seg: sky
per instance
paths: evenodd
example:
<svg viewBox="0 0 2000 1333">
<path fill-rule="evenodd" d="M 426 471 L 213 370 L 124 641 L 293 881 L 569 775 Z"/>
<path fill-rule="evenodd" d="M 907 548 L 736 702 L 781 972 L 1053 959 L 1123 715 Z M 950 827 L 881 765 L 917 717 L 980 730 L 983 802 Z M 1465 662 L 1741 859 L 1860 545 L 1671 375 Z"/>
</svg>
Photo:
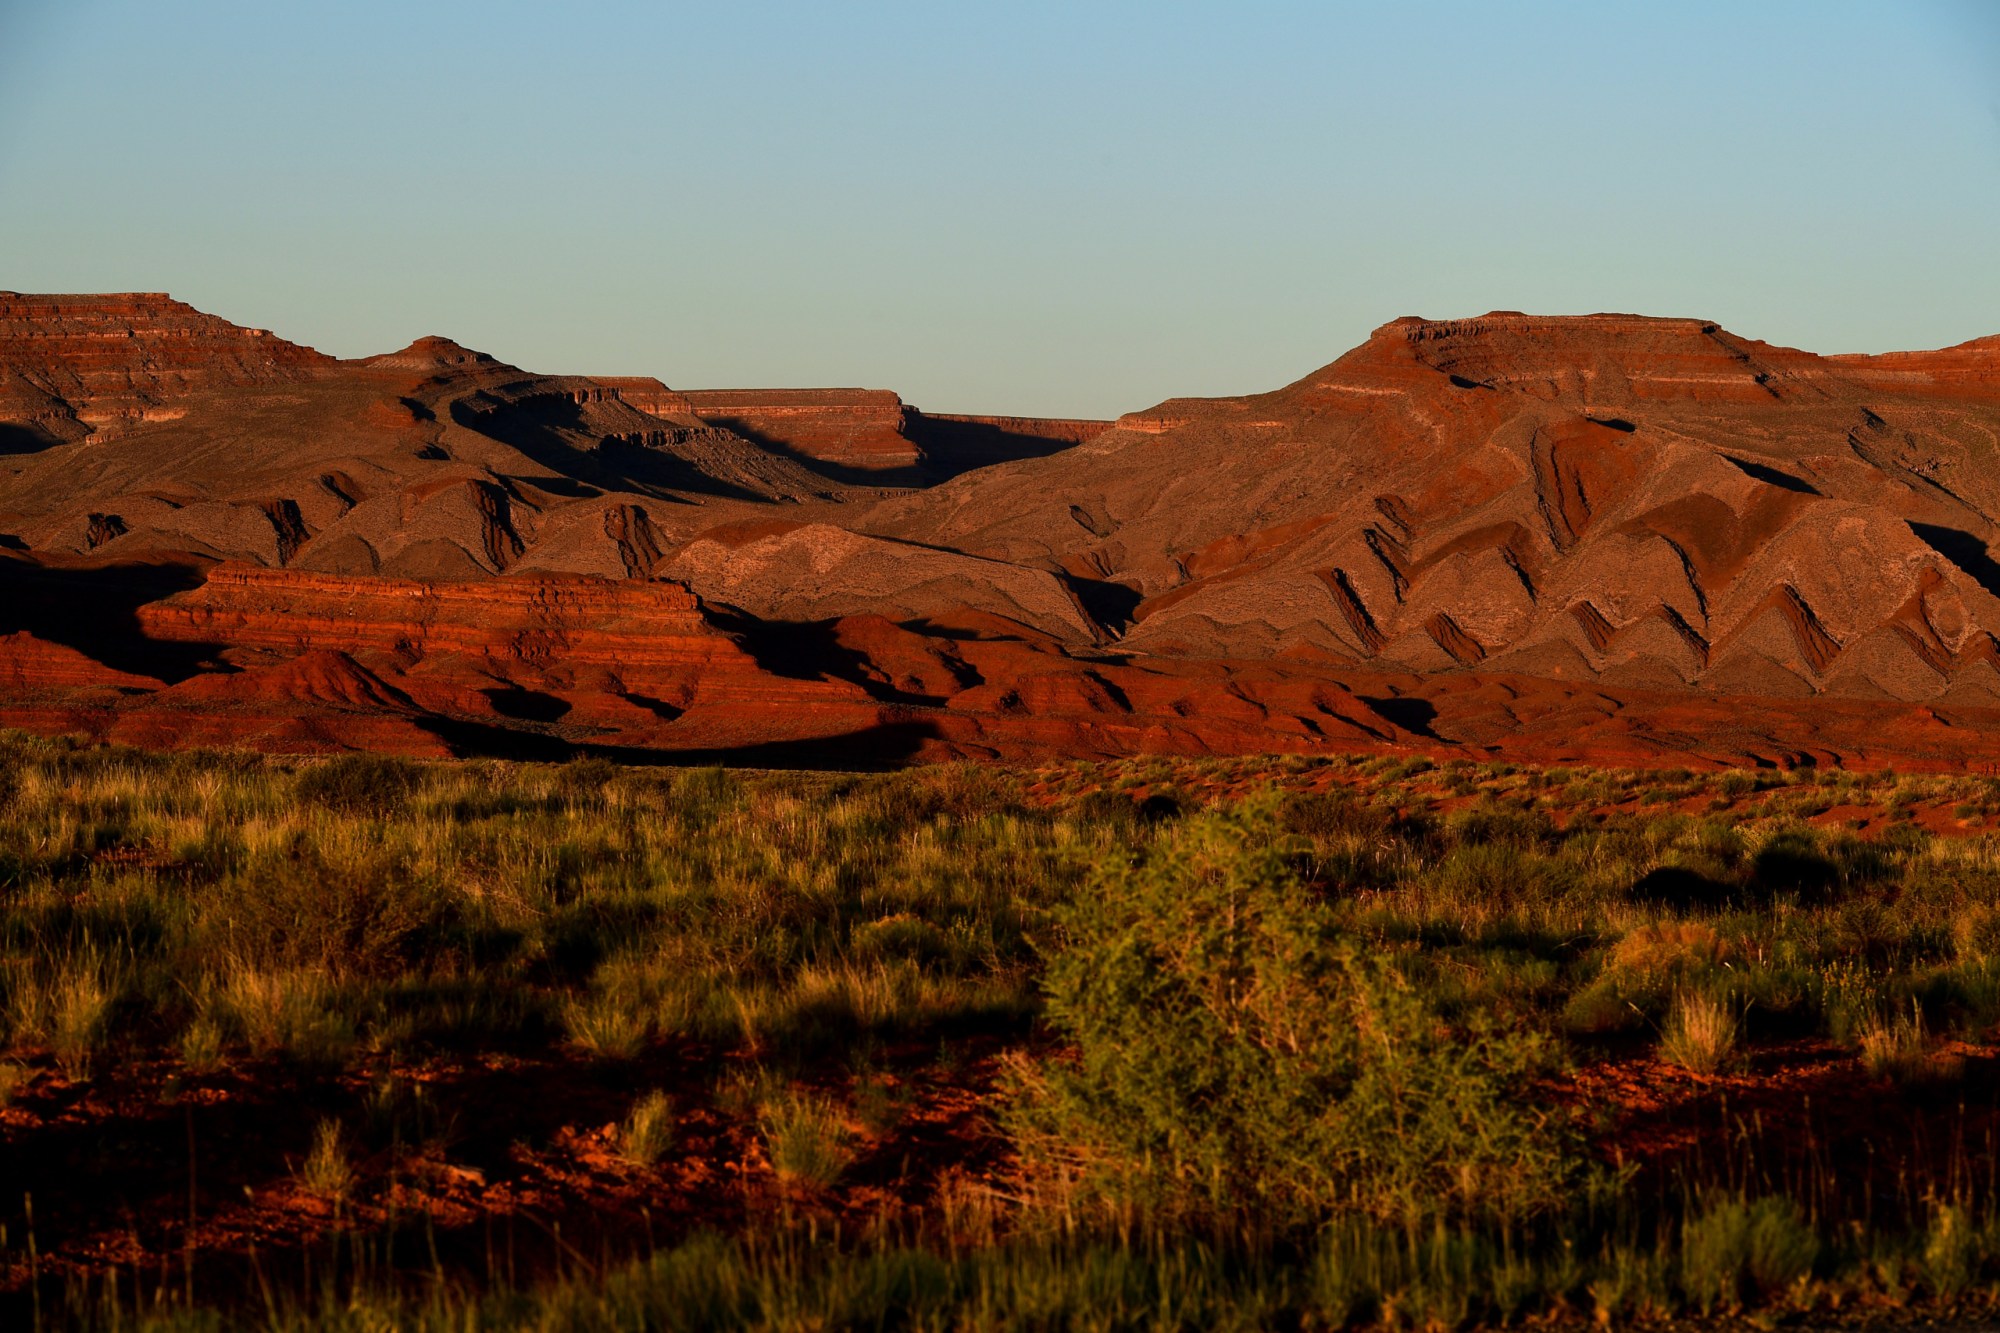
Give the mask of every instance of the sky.
<svg viewBox="0 0 2000 1333">
<path fill-rule="evenodd" d="M 1705 316 L 1749 337 L 1826 352 L 1935 347 L 2000 331 L 2000 0 L 1550 0 L 1309 3 L 929 0 L 926 4 L 303 1 L 0 0 L 0 288 L 33 291 L 155 290 L 341 356 L 366 356 L 435 332 L 545 373 L 653 374 L 678 387 L 883 386 L 935 411 L 1108 416 L 1174 396 L 1260 392 L 1308 374 L 1396 316 L 1455 317 L 1499 309 Z"/>
</svg>

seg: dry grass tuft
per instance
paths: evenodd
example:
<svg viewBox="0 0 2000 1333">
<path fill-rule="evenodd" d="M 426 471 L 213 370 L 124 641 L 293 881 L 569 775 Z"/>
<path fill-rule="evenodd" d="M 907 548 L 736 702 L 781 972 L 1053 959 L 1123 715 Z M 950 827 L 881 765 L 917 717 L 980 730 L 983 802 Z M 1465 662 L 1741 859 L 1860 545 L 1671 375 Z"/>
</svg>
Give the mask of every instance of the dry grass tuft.
<svg viewBox="0 0 2000 1333">
<path fill-rule="evenodd" d="M 831 1187 L 851 1163 L 850 1133 L 835 1107 L 826 1100 L 806 1094 L 785 1093 L 766 1103 L 762 1110 L 764 1144 L 775 1174 L 784 1182 L 819 1190 Z"/>
<path fill-rule="evenodd" d="M 1729 962 L 1733 949 L 1712 927 L 1702 922 L 1669 920 L 1641 925 L 1624 936 L 1612 950 L 1607 963 L 1611 969 L 1639 975 L 1658 975 L 1704 969 Z"/>
<path fill-rule="evenodd" d="M 664 1093 L 655 1089 L 637 1102 L 619 1129 L 619 1153 L 631 1164 L 642 1167 L 652 1165 L 671 1147 L 675 1134 L 674 1102 Z"/>
<path fill-rule="evenodd" d="M 1683 991 L 1676 996 L 1662 1030 L 1659 1049 L 1663 1058 L 1694 1073 L 1713 1074 L 1725 1068 L 1735 1053 L 1740 1033 L 1740 1024 L 1730 1005 L 1723 1000 L 1699 991 Z"/>
<path fill-rule="evenodd" d="M 345 1198 L 355 1182 L 355 1171 L 349 1156 L 344 1132 L 337 1121 L 323 1119 L 317 1126 L 312 1148 L 298 1169 L 297 1176 L 300 1185 L 308 1191 L 323 1198 L 338 1200 Z"/>
</svg>

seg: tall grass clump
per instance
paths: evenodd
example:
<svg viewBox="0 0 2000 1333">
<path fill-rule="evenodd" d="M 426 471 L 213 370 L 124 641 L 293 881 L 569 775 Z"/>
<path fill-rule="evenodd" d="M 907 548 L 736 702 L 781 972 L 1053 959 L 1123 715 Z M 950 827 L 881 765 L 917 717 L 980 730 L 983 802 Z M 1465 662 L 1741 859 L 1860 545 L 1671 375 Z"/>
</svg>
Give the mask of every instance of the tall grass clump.
<svg viewBox="0 0 2000 1333">
<path fill-rule="evenodd" d="M 70 957 L 58 956 L 35 960 L 0 960 L 0 1015 L 14 1037 L 42 1041 L 66 1075 L 74 1079 L 88 1079 L 95 1055 L 109 1033 L 111 1015 L 118 996 L 114 969 L 86 950 Z"/>
<path fill-rule="evenodd" d="M 767 1100 L 761 1111 L 765 1147 L 775 1174 L 784 1182 L 816 1189 L 829 1188 L 845 1172 L 853 1157 L 849 1132 L 836 1107 L 824 1099 L 807 1094 L 787 1092 Z"/>
<path fill-rule="evenodd" d="M 1718 1200 L 1688 1219 L 1683 1229 L 1681 1249 L 1682 1283 L 1687 1296 L 1704 1312 L 1734 1308 L 1750 1299 L 1770 1299 L 1802 1283 L 1811 1273 L 1821 1245 L 1796 1202 L 1786 1197 L 1766 1197 L 1753 1200 L 1731 1197 Z"/>
<path fill-rule="evenodd" d="M 330 1200 L 341 1200 L 351 1191 L 355 1180 L 355 1171 L 349 1155 L 345 1133 L 337 1121 L 321 1120 L 316 1127 L 312 1147 L 298 1168 L 297 1175 L 300 1186 L 311 1193 Z"/>
<path fill-rule="evenodd" d="M 1663 1058 L 1694 1073 L 1713 1074 L 1726 1067 L 1736 1051 L 1740 1027 L 1738 1019 L 1727 1001 L 1703 991 L 1687 990 L 1677 994 L 1661 1031 L 1660 1052 Z"/>
<path fill-rule="evenodd" d="M 1551 1059 L 1545 1040 L 1471 1016 L 1452 1030 L 1395 967 L 1339 928 L 1333 913 L 1301 884 L 1291 868 L 1275 799 L 1264 797 L 1189 820 L 1172 839 L 1104 868 L 1054 916 L 1058 934 L 1047 959 L 1047 1017 L 1077 1058 L 1016 1066 L 1020 1095 L 1010 1124 L 1024 1157 L 1052 1189 L 1123 1214 L 1233 1230 L 1301 1227 L 1343 1210 L 1393 1220 L 1520 1218 L 1561 1204 L 1577 1172 L 1570 1126 L 1526 1094 L 1528 1079 Z"/>
<path fill-rule="evenodd" d="M 649 1166 L 658 1161 L 672 1144 L 675 1130 L 673 1101 L 663 1091 L 653 1090 L 637 1101 L 619 1129 L 618 1142 L 620 1156 L 635 1166 Z"/>
</svg>

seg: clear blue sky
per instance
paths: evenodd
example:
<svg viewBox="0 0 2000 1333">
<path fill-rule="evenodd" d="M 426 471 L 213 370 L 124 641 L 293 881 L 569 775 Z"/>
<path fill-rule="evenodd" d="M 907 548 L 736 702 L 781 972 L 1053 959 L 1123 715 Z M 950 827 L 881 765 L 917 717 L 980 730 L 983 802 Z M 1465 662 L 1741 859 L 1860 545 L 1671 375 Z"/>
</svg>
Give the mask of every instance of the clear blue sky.
<svg viewBox="0 0 2000 1333">
<path fill-rule="evenodd" d="M 1307 373 L 1398 314 L 1620 310 L 1711 317 L 1746 335 L 1826 351 L 1937 346 L 2000 330 L 2000 0 L 1557 0 L 1340 3 L 610 3 L 0 0 L 0 286 L 29 290 L 164 289 L 205 309 L 352 357 L 438 332 L 541 371 L 657 374 L 675 386 L 869 384 L 938 410 L 1111 414 L 1168 396 L 1259 391 Z"/>
</svg>

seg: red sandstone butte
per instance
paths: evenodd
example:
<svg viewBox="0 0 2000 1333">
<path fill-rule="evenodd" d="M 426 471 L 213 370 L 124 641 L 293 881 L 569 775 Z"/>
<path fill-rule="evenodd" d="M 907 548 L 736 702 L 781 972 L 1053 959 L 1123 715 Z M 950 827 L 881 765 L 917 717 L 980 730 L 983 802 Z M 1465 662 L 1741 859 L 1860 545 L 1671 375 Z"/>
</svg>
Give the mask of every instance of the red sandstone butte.
<svg viewBox="0 0 2000 1333">
<path fill-rule="evenodd" d="M 3 296 L 0 308 L 0 723 L 168 744 L 548 754 L 651 751 L 769 763 L 1373 748 L 1603 762 L 1978 765 L 2000 759 L 2000 530 L 2000 338 L 1929 352 L 1826 356 L 1746 340 L 1705 321 L 1620 315 L 1395 319 L 1332 364 L 1268 394 L 1169 401 L 1108 423 L 928 414 L 881 390 L 684 390 L 652 376 L 544 376 L 437 336 L 361 361 L 341 361 L 153 295 Z"/>
</svg>

